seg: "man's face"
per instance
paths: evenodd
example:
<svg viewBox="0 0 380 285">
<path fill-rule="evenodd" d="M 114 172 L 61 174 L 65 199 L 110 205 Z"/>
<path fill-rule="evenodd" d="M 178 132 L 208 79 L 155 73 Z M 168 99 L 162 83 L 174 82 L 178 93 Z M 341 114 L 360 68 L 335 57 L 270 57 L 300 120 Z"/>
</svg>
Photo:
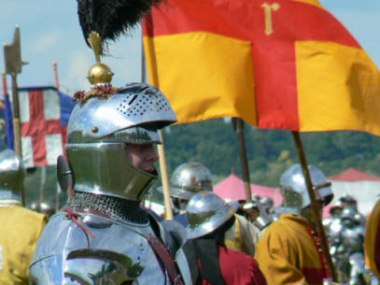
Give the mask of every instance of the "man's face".
<svg viewBox="0 0 380 285">
<path fill-rule="evenodd" d="M 152 173 L 156 172 L 155 171 L 154 163 L 158 160 L 158 156 L 156 152 L 153 144 L 140 145 L 136 144 L 126 144 L 126 157 L 131 164 L 135 167 L 146 172 Z"/>
<path fill-rule="evenodd" d="M 246 214 L 246 217 L 252 222 L 253 222 L 257 219 L 260 214 L 260 213 L 256 208 L 253 208 L 245 210 Z"/>
</svg>

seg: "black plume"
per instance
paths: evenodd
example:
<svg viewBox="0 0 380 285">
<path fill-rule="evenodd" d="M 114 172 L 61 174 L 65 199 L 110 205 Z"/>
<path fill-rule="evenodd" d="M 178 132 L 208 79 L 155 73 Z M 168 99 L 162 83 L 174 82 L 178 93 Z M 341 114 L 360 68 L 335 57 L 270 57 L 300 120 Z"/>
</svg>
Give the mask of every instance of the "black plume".
<svg viewBox="0 0 380 285">
<path fill-rule="evenodd" d="M 163 0 L 77 0 L 78 4 L 78 13 L 80 25 L 86 42 L 89 46 L 88 37 L 91 32 L 97 32 L 103 40 L 103 42 L 109 40 L 114 41 L 117 37 L 126 32 L 131 28 L 134 27 L 145 14 L 150 11 L 151 7 L 158 4 Z"/>
</svg>

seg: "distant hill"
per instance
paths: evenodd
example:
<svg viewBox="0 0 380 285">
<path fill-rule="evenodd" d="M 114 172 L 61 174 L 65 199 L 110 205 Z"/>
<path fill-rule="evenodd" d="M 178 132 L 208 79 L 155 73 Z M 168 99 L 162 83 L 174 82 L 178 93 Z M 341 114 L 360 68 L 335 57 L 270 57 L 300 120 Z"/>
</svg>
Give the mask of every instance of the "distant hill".
<svg viewBox="0 0 380 285">
<path fill-rule="evenodd" d="M 169 176 L 176 167 L 184 162 L 195 161 L 203 163 L 213 174 L 214 184 L 230 175 L 232 167 L 241 178 L 240 159 L 236 135 L 231 122 L 219 119 L 183 125 L 175 125 L 164 129 L 164 142 L 168 172 Z M 341 131 L 337 132 L 303 133 L 301 135 L 308 162 L 321 168 L 328 177 L 340 173 L 345 170 L 352 167 L 370 174 L 380 176 L 380 138 L 369 134 L 360 132 Z M 287 131 L 277 130 L 260 130 L 245 124 L 245 139 L 251 179 L 252 183 L 274 187 L 278 187 L 278 182 L 282 173 L 291 165 L 298 162 L 298 157 L 291 133 Z M 67 198 L 65 193 L 61 193 L 56 198 L 57 188 L 56 171 L 55 167 L 48 167 L 46 173 L 40 169 L 29 169 L 26 182 L 27 204 L 42 199 L 48 201 L 52 205 L 63 205 Z M 159 180 L 155 186 L 160 185 Z"/>
<path fill-rule="evenodd" d="M 169 174 L 180 164 L 192 160 L 201 162 L 210 169 L 217 181 L 229 175 L 232 167 L 241 177 L 240 159 L 238 149 L 237 138 L 231 123 L 221 119 L 217 119 L 198 123 L 170 126 L 165 133 L 165 148 Z M 348 168 L 353 167 L 374 175 L 380 175 L 380 138 L 367 133 L 348 131 L 337 131 L 335 132 L 318 132 L 302 133 L 301 136 L 308 163 L 320 167 L 328 177 L 339 173 Z M 291 132 L 282 130 L 264 130 L 245 125 L 245 139 L 252 182 L 270 186 L 277 186 L 280 176 L 287 167 L 294 163 L 298 163 L 298 157 Z"/>
</svg>

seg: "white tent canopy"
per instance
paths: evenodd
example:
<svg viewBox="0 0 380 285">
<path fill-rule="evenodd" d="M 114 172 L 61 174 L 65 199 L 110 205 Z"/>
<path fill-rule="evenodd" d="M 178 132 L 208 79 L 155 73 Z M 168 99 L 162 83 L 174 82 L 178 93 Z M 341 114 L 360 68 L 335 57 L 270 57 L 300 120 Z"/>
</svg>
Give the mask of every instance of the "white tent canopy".
<svg viewBox="0 0 380 285">
<path fill-rule="evenodd" d="M 356 169 L 351 168 L 337 175 L 328 178 L 332 184 L 332 190 L 334 194 L 334 198 L 331 205 L 341 197 L 345 195 L 350 195 L 356 199 L 358 203 L 358 210 L 366 216 L 370 213 L 378 198 L 380 194 L 380 177 L 374 176 Z"/>
</svg>

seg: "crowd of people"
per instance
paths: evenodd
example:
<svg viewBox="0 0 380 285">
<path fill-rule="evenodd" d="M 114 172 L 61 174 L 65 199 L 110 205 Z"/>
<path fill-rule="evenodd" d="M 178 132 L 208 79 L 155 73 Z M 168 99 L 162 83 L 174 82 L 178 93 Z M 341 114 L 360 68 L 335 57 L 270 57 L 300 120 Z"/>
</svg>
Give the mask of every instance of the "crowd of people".
<svg viewBox="0 0 380 285">
<path fill-rule="evenodd" d="M 62 179 L 70 178 L 69 193 L 66 205 L 47 220 L 47 216 L 21 207 L 20 188 L 23 183 L 24 171 L 20 160 L 11 149 L 0 152 L 0 217 L 3 226 L 0 236 L 0 284 L 13 284 L 196 284 L 377 284 L 380 266 L 379 204 L 367 221 L 358 211 L 355 199 L 349 196 L 342 197 L 331 209 L 331 218 L 320 227 L 322 210 L 333 198 L 331 186 L 320 168 L 310 165 L 308 169 L 312 184 L 313 197 L 310 196 L 304 169 L 298 164 L 291 166 L 278 180 L 284 204 L 275 208 L 269 197 L 256 197 L 251 201 L 226 201 L 213 193 L 212 174 L 208 168 L 197 162 L 186 162 L 174 169 L 169 182 L 169 191 L 174 213 L 174 220 L 166 220 L 143 206 L 142 201 L 159 176 L 155 166 L 158 158 L 154 145 L 160 143 L 159 130 L 175 122 L 176 117 L 168 101 L 159 89 L 144 83 L 127 85 L 106 96 L 93 95 L 78 102 L 71 115 L 68 127 L 68 142 L 66 146 L 69 166 Z M 328 245 L 323 244 L 324 233 L 327 237 Z M 330 256 L 334 266 L 329 263 Z"/>
</svg>

